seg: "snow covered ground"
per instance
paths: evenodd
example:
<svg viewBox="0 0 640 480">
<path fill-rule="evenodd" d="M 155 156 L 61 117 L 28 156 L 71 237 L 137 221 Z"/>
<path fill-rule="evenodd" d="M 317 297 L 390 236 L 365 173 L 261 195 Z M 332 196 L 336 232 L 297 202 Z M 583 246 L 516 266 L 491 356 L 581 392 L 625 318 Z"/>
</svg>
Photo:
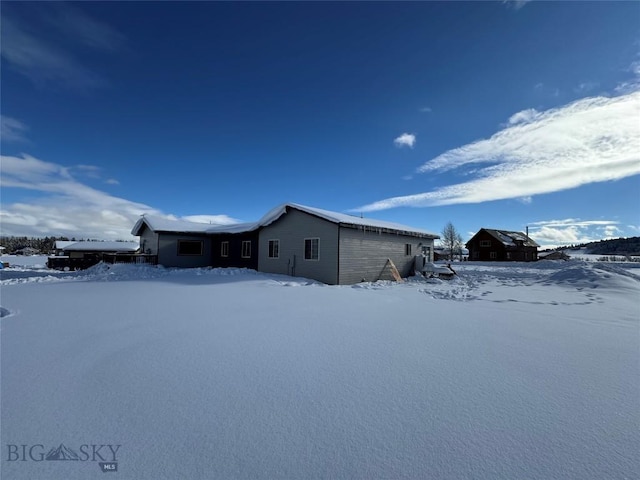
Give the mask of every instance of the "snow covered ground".
<svg viewBox="0 0 640 480">
<path fill-rule="evenodd" d="M 43 257 L 1 258 L 17 265 L 1 271 L 1 426 L 3 479 L 103 479 L 102 468 L 118 468 L 106 478 L 135 479 L 424 479 L 632 479 L 640 473 L 640 368 L 640 265 L 580 261 L 495 264 L 469 262 L 454 265 L 460 276 L 452 281 L 413 279 L 401 284 L 381 283 L 329 287 L 308 280 L 235 269 L 168 269 L 145 266 L 98 265 L 84 272 L 53 272 L 45 269 Z"/>
</svg>

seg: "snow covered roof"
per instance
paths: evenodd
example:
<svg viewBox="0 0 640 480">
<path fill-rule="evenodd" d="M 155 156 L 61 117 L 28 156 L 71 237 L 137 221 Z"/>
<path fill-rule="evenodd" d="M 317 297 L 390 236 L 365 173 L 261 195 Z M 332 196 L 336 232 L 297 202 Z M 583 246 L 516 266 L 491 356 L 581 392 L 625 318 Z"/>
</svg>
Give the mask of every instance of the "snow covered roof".
<svg viewBox="0 0 640 480">
<path fill-rule="evenodd" d="M 68 241 L 56 240 L 55 243 L 55 248 L 60 250 L 72 244 L 76 243 L 76 241 Z"/>
<path fill-rule="evenodd" d="M 514 247 L 518 246 L 518 242 L 521 242 L 523 246 L 534 247 L 539 247 L 539 245 L 528 236 L 524 233 L 515 231 L 510 231 L 491 229 L 484 228 L 482 229 L 488 233 L 501 242 L 506 246 L 510 247 Z"/>
<path fill-rule="evenodd" d="M 186 233 L 198 233 L 202 234 L 215 233 L 240 233 L 253 230 L 258 227 L 255 222 L 251 223 L 240 223 L 224 225 L 215 225 L 203 223 L 192 222 L 184 220 L 174 220 L 152 215 L 145 215 L 140 217 L 132 229 L 131 233 L 137 237 L 141 234 L 144 224 L 151 230 L 155 232 Z"/>
<path fill-rule="evenodd" d="M 133 235 L 139 236 L 144 225 L 156 232 L 189 233 L 202 233 L 206 234 L 225 233 L 242 233 L 252 231 L 269 225 L 277 220 L 291 208 L 307 213 L 337 224 L 358 227 L 364 227 L 409 234 L 432 238 L 440 238 L 437 234 L 428 231 L 391 222 L 366 218 L 310 207 L 294 203 L 286 203 L 272 209 L 259 220 L 254 222 L 225 225 L 216 225 L 197 223 L 181 220 L 174 220 L 148 215 L 143 216 L 137 221 L 132 230 Z"/>
<path fill-rule="evenodd" d="M 66 251 L 88 251 L 111 252 L 133 253 L 138 250 L 139 246 L 137 242 L 100 241 L 80 241 L 76 242 L 72 241 L 56 241 L 56 248 Z M 67 244 L 61 247 L 58 246 L 58 242 Z"/>
<path fill-rule="evenodd" d="M 440 238 L 437 234 L 424 230 L 404 225 L 386 221 L 360 217 L 306 206 L 294 203 L 289 203 L 278 206 L 269 212 L 258 222 L 262 226 L 266 226 L 278 219 L 282 214 L 286 213 L 287 208 L 293 208 L 338 224 L 342 225 L 360 227 L 366 227 L 403 233 L 416 234 L 433 238 Z"/>
</svg>

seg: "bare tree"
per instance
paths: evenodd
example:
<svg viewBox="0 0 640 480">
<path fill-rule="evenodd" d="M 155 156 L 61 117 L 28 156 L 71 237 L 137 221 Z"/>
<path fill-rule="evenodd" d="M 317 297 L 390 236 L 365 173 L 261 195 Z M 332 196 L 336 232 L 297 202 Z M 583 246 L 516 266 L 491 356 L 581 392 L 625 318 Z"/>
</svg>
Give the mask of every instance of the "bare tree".
<svg viewBox="0 0 640 480">
<path fill-rule="evenodd" d="M 444 228 L 442 232 L 442 236 L 441 241 L 443 245 L 444 249 L 448 251 L 448 256 L 449 260 L 453 260 L 454 256 L 456 253 L 462 256 L 462 238 L 461 236 L 455 227 L 451 222 L 448 222 Z"/>
</svg>

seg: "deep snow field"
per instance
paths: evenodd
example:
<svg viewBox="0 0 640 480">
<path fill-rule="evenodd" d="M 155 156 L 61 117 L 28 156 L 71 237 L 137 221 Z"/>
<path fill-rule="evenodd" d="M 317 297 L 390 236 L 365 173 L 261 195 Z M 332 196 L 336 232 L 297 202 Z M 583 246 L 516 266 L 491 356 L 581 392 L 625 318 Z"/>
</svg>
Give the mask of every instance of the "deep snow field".
<svg viewBox="0 0 640 480">
<path fill-rule="evenodd" d="M 308 280 L 235 269 L 167 269 L 147 266 L 99 265 L 81 273 L 47 271 L 44 257 L 2 257 L 12 265 L 1 271 L 1 479 L 344 479 L 638 479 L 640 474 L 640 265 L 578 261 L 496 264 L 468 262 L 453 265 L 460 275 L 453 280 L 412 279 L 400 284 L 385 282 L 330 287 Z M 101 464 L 117 462 L 117 470 L 104 477 Z M 51 451 L 56 460 L 41 460 Z"/>
</svg>

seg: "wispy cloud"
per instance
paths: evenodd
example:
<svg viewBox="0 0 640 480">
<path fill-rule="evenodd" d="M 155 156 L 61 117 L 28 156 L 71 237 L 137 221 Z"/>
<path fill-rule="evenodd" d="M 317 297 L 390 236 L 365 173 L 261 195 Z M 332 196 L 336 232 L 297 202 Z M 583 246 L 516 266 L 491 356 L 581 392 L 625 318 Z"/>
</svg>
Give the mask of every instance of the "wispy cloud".
<svg viewBox="0 0 640 480">
<path fill-rule="evenodd" d="M 419 109 L 420 112 L 427 113 L 432 112 L 432 108 L 427 106 L 426 106 Z"/>
<path fill-rule="evenodd" d="M 56 29 L 83 44 L 92 48 L 107 51 L 116 51 L 124 45 L 125 41 L 125 36 L 121 33 L 109 25 L 93 18 L 71 4 L 67 3 L 52 3 L 50 6 L 52 10 L 50 14 L 45 17 L 47 22 Z"/>
<path fill-rule="evenodd" d="M 44 3 L 37 14 L 27 16 L 28 20 L 16 16 L 9 11 L 3 14 L 0 53 L 10 68 L 28 78 L 39 87 L 50 84 L 67 88 L 89 89 L 108 85 L 107 79 L 83 65 L 73 51 L 68 47 L 68 43 L 94 51 L 116 51 L 124 42 L 124 36 L 107 25 L 94 20 L 76 8 L 68 4 Z"/>
<path fill-rule="evenodd" d="M 561 107 L 542 112 L 527 110 L 514 114 L 505 128 L 488 139 L 482 140 L 445 152 L 422 165 L 417 172 L 434 174 L 465 169 L 472 171 L 474 178 L 467 182 L 445 186 L 428 192 L 389 198 L 353 209 L 366 212 L 405 206 L 420 207 L 472 203 L 527 197 L 579 187 L 586 184 L 616 180 L 640 174 L 640 130 L 637 125 L 640 114 L 640 92 L 635 91 L 615 97 L 601 97 L 585 98 Z"/>
<path fill-rule="evenodd" d="M 518 112 L 510 117 L 508 121 L 508 125 L 516 125 L 522 123 L 529 123 L 535 120 L 540 114 L 537 110 L 531 108 Z"/>
<path fill-rule="evenodd" d="M 1 156 L 0 185 L 3 189 L 18 188 L 38 192 L 40 199 L 29 203 L 18 203 L 8 204 L 4 201 L 0 209 L 0 219 L 4 235 L 25 235 L 29 236 L 62 235 L 79 238 L 122 239 L 130 238 L 130 230 L 141 214 L 145 213 L 174 218 L 148 205 L 113 196 L 84 184 L 76 178 L 78 167 L 67 167 L 25 155 L 21 157 Z M 206 224 L 215 219 L 220 223 L 229 222 L 234 220 L 225 215 L 206 217 Z M 189 219 L 204 219 L 203 215 Z"/>
<path fill-rule="evenodd" d="M 515 9 L 518 10 L 522 8 L 530 2 L 533 0 L 503 0 L 503 4 L 507 5 L 507 6 Z"/>
<path fill-rule="evenodd" d="M 24 142 L 27 140 L 25 134 L 28 128 L 25 124 L 18 120 L 4 115 L 0 115 L 0 138 L 3 143 L 18 142 Z"/>
<path fill-rule="evenodd" d="M 589 92 L 597 88 L 600 85 L 596 82 L 581 82 L 574 90 L 574 92 L 580 94 L 584 94 Z"/>
<path fill-rule="evenodd" d="M 615 88 L 616 92 L 621 93 L 627 93 L 635 91 L 640 90 L 640 60 L 632 63 L 629 68 L 628 71 L 632 74 L 632 78 L 622 83 Z"/>
<path fill-rule="evenodd" d="M 398 137 L 394 139 L 394 144 L 399 148 L 405 147 L 413 148 L 416 141 L 416 137 L 414 134 L 404 133 Z"/>
</svg>

